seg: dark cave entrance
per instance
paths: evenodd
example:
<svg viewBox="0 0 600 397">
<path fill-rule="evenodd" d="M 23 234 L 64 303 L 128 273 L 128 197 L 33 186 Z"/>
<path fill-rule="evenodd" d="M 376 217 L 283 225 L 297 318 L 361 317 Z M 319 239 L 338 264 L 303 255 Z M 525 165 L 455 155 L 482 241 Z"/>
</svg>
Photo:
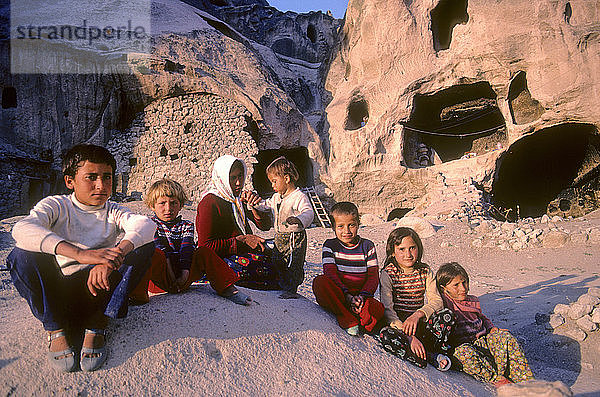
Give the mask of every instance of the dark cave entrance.
<svg viewBox="0 0 600 397">
<path fill-rule="evenodd" d="M 268 179 L 265 171 L 267 166 L 277 157 L 284 156 L 296 166 L 299 174 L 299 179 L 296 184 L 297 187 L 305 187 L 314 185 L 313 170 L 313 166 L 311 160 L 308 155 L 308 149 L 305 147 L 297 147 L 299 148 L 266 150 L 259 151 L 256 157 L 258 163 L 254 165 L 254 171 L 252 177 L 253 186 L 261 197 L 269 197 L 274 192 Z"/>
<path fill-rule="evenodd" d="M 539 217 L 547 212 L 550 203 L 556 201 L 557 211 L 569 211 L 573 205 L 593 206 L 594 210 L 597 206 L 596 198 L 600 190 L 599 174 L 600 168 L 600 137 L 595 125 L 579 123 L 566 123 L 546 128 L 518 140 L 499 158 L 492 188 L 491 202 L 498 210 L 498 218 L 512 220 L 528 217 Z M 581 202 L 586 197 L 594 202 Z"/>
<path fill-rule="evenodd" d="M 440 0 L 436 7 L 430 12 L 431 20 L 431 27 L 433 39 L 433 44 L 435 51 L 449 49 L 452 38 L 452 33 L 454 26 L 468 22 L 469 18 L 467 11 L 468 4 L 467 0 Z"/>
<path fill-rule="evenodd" d="M 314 25 L 313 24 L 309 24 L 307 27 L 307 33 L 306 31 L 307 36 L 311 42 L 312 43 L 314 44 L 317 40 L 317 31 Z"/>
<path fill-rule="evenodd" d="M 413 99 L 413 107 L 411 115 L 408 121 L 404 126 L 403 153 L 405 164 L 410 168 L 418 168 L 458 159 L 464 156 L 479 155 L 496 149 L 506 142 L 505 120 L 497 105 L 496 95 L 488 82 L 479 82 L 471 84 L 459 84 L 432 94 L 417 94 Z"/>
<path fill-rule="evenodd" d="M 386 222 L 387 221 L 391 221 L 395 219 L 400 219 L 404 217 L 407 213 L 413 210 L 413 208 L 395 208 L 388 214 Z"/>
<path fill-rule="evenodd" d="M 367 101 L 363 98 L 354 98 L 349 104 L 347 108 L 347 114 L 344 128 L 347 130 L 355 130 L 365 126 L 367 124 L 369 116 L 369 110 Z"/>
<path fill-rule="evenodd" d="M 1 104 L 3 109 L 12 108 L 18 107 L 17 106 L 17 96 L 16 89 L 13 87 L 4 87 L 2 90 L 2 95 Z"/>
</svg>

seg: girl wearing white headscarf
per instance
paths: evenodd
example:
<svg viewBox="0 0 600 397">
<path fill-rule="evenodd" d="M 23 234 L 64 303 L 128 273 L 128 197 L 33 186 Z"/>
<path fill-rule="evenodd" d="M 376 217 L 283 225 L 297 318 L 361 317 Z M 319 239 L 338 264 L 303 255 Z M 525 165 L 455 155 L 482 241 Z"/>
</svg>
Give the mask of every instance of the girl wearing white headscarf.
<svg viewBox="0 0 600 397">
<path fill-rule="evenodd" d="M 264 250 L 264 239 L 253 234 L 248 222 L 253 221 L 260 230 L 269 230 L 271 226 L 271 219 L 268 212 L 259 211 L 254 207 L 262 199 L 255 193 L 243 190 L 244 183 L 247 172 L 244 161 L 231 155 L 225 155 L 218 158 L 214 164 L 211 181 L 202 196 L 198 207 L 196 219 L 196 228 L 198 235 L 198 244 L 209 247 L 227 262 L 235 270 L 239 272 L 242 281 L 252 278 L 256 278 L 256 274 L 246 274 L 256 268 L 260 279 L 257 288 L 277 288 L 268 258 L 258 254 L 262 254 Z M 265 276 L 268 280 L 262 280 Z M 256 286 L 247 283 L 248 286 Z"/>
</svg>

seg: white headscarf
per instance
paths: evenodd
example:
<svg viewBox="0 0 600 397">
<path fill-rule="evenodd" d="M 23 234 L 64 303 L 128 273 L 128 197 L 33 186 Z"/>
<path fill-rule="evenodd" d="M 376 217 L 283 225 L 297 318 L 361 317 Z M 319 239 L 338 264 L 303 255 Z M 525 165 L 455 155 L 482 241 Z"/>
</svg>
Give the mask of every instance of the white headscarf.
<svg viewBox="0 0 600 397">
<path fill-rule="evenodd" d="M 244 181 L 247 173 L 247 168 L 243 160 L 231 155 L 223 155 L 216 160 L 213 167 L 211 182 L 201 196 L 201 200 L 208 194 L 213 194 L 232 204 L 232 207 L 235 221 L 242 233 L 242 234 L 246 234 L 246 218 L 242 203 L 240 198 L 233 195 L 229 180 L 231 169 L 235 161 L 241 162 L 243 169 Z"/>
</svg>

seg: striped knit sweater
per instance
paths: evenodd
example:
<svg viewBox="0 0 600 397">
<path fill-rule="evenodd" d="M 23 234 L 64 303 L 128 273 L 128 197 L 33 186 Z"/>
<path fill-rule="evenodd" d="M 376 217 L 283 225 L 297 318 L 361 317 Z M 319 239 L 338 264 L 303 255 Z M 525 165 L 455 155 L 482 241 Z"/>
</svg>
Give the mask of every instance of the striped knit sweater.
<svg viewBox="0 0 600 397">
<path fill-rule="evenodd" d="M 365 239 L 359 237 L 358 243 L 352 247 L 348 247 L 343 244 L 337 239 L 329 239 L 324 242 L 322 252 L 322 259 L 324 274 L 345 292 L 372 297 L 378 286 L 379 282 L 378 265 L 374 243 L 369 240 Z"/>
<path fill-rule="evenodd" d="M 155 247 L 161 250 L 170 261 L 176 274 L 183 270 L 190 270 L 193 254 L 195 248 L 194 241 L 194 225 L 191 221 L 183 220 L 180 215 L 173 221 L 168 223 L 161 220 L 155 215 L 151 218 L 157 225 L 157 227 L 154 238 Z"/>
<path fill-rule="evenodd" d="M 409 316 L 424 305 L 425 301 L 426 280 L 429 268 L 424 265 L 415 269 L 413 273 L 403 273 L 394 263 L 389 263 L 384 269 L 389 276 L 392 282 L 392 288 L 393 308 L 403 322 Z"/>
</svg>

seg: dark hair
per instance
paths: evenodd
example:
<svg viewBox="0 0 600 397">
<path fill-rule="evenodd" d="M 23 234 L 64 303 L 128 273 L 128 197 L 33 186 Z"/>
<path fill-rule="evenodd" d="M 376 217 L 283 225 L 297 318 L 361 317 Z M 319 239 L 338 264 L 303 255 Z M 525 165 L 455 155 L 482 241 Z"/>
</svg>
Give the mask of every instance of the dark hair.
<svg viewBox="0 0 600 397">
<path fill-rule="evenodd" d="M 335 227 L 335 219 L 334 214 L 343 214 L 352 215 L 356 219 L 357 223 L 360 223 L 360 217 L 357 206 L 350 202 L 339 202 L 334 204 L 331 210 L 331 214 L 330 218 L 332 227 Z"/>
<path fill-rule="evenodd" d="M 273 174 L 283 177 L 284 175 L 288 175 L 290 177 L 290 181 L 294 183 L 298 181 L 299 175 L 297 169 L 293 163 L 283 156 L 280 156 L 271 162 L 266 168 L 266 175 Z"/>
<path fill-rule="evenodd" d="M 423 245 L 421 240 L 417 233 L 413 229 L 406 227 L 398 227 L 392 231 L 389 235 L 386 246 L 386 257 L 385 264 L 392 263 L 397 264 L 394 256 L 395 248 L 396 246 L 401 244 L 403 238 L 407 237 L 411 237 L 417 246 L 418 252 L 416 260 L 416 264 L 420 264 L 423 254 Z"/>
<path fill-rule="evenodd" d="M 116 162 L 113 156 L 106 148 L 91 144 L 78 144 L 69 149 L 63 157 L 62 166 L 63 174 L 74 178 L 77 171 L 82 165 L 83 162 L 88 161 L 97 164 L 105 164 L 111 166 L 113 175 L 116 170 Z"/>
<path fill-rule="evenodd" d="M 461 265 L 456 262 L 449 262 L 442 265 L 438 270 L 436 274 L 436 284 L 438 289 L 440 293 L 443 293 L 443 288 L 451 282 L 454 278 L 458 276 L 462 276 L 469 283 L 469 277 L 465 269 Z"/>
</svg>

